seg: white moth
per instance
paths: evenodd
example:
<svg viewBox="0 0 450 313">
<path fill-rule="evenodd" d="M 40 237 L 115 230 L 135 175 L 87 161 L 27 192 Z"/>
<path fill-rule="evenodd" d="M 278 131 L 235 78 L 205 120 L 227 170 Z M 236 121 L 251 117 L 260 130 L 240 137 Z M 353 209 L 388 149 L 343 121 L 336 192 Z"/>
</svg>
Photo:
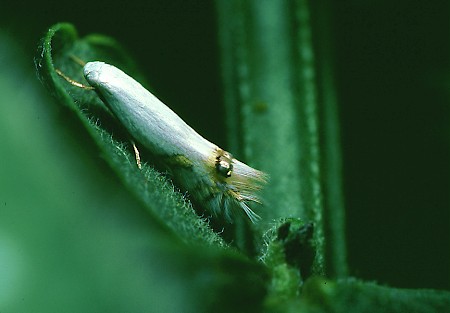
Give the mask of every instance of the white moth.
<svg viewBox="0 0 450 313">
<path fill-rule="evenodd" d="M 93 87 L 117 118 L 134 138 L 138 142 L 158 157 L 167 168 L 180 188 L 187 191 L 195 201 L 211 212 L 215 216 L 224 216 L 228 221 L 232 221 L 232 212 L 238 210 L 243 210 L 253 223 L 260 217 L 250 209 L 249 202 L 261 203 L 256 194 L 266 182 L 267 175 L 237 160 L 230 154 L 204 138 L 188 125 L 175 113 L 139 83 L 119 69 L 103 62 L 88 62 L 83 69 L 86 80 Z"/>
</svg>

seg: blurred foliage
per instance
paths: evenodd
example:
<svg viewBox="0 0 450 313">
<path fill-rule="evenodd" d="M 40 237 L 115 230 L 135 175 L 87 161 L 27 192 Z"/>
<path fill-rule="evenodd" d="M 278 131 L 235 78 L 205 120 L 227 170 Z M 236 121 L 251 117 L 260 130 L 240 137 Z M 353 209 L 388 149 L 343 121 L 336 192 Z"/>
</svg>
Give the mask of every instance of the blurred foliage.
<svg viewBox="0 0 450 313">
<path fill-rule="evenodd" d="M 450 293 L 445 291 L 401 289 L 381 286 L 370 282 L 364 282 L 354 279 L 344 279 L 333 282 L 319 278 L 315 278 L 308 281 L 304 286 L 302 295 L 299 302 L 296 307 L 301 312 L 323 312 L 342 313 L 346 312 L 350 313 L 365 312 L 377 313 L 386 312 L 398 313 L 405 312 L 447 312 L 450 305 Z M 291 307 L 291 311 L 295 313 L 295 307 Z"/>
</svg>

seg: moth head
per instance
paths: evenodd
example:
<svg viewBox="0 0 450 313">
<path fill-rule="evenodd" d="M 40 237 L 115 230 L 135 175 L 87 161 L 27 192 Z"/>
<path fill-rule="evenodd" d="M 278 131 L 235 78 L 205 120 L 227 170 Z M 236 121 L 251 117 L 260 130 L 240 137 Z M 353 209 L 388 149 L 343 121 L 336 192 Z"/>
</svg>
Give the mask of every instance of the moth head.
<svg viewBox="0 0 450 313">
<path fill-rule="evenodd" d="M 231 154 L 227 152 L 220 149 L 217 153 L 215 165 L 216 170 L 219 175 L 225 178 L 227 178 L 231 176 L 233 169 L 232 158 Z"/>
</svg>

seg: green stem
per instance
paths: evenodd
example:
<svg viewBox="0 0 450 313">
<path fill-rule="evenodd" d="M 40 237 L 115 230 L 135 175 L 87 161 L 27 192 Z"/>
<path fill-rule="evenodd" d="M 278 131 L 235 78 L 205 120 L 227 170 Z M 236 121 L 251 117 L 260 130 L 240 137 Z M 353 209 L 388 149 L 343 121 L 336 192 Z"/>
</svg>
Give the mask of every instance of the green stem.
<svg viewBox="0 0 450 313">
<path fill-rule="evenodd" d="M 260 232 L 265 232 L 275 220 L 291 217 L 307 220 L 314 222 L 314 241 L 317 252 L 315 263 L 316 273 L 323 273 L 325 269 L 336 264 L 324 264 L 325 246 L 324 236 L 322 171 L 319 114 L 318 92 L 315 53 L 312 40 L 312 30 L 309 5 L 306 0 L 300 0 L 289 3 L 280 1 L 259 1 L 217 0 L 217 6 L 219 21 L 219 36 L 221 44 L 225 102 L 231 150 L 253 166 L 267 172 L 270 176 L 269 186 L 263 191 L 264 208 L 259 211 L 265 220 L 258 225 Z M 327 124 L 329 118 L 336 120 L 336 114 L 327 116 Z M 342 205 L 336 208 L 342 211 Z M 340 251 L 330 250 L 334 254 Z M 343 241 L 343 236 L 336 237 Z M 337 246 L 343 247 L 343 242 Z M 332 269 L 332 274 L 338 270 Z M 334 136 L 330 140 L 337 140 Z"/>
<path fill-rule="evenodd" d="M 347 253 L 345 235 L 345 212 L 343 192 L 341 146 L 339 113 L 334 81 L 333 44 L 330 25 L 332 18 L 330 6 L 330 1 L 311 2 L 311 13 L 313 24 L 313 34 L 316 54 L 316 61 L 318 84 L 319 120 L 322 129 L 320 133 L 322 179 L 323 183 L 324 229 L 327 246 L 325 250 L 325 255 L 327 267 L 327 274 L 332 277 L 346 277 L 348 272 L 347 263 Z"/>
</svg>

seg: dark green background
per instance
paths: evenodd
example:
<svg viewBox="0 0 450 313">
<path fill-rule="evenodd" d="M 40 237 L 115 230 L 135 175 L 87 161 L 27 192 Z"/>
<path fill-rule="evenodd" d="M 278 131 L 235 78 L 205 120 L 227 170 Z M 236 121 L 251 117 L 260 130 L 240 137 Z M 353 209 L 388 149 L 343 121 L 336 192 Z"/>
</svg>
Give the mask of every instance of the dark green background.
<svg viewBox="0 0 450 313">
<path fill-rule="evenodd" d="M 341 115 L 349 262 L 352 275 L 397 287 L 450 289 L 449 109 L 450 99 L 450 5 L 439 1 L 378 1 L 369 5 L 358 1 L 339 1 L 332 4 L 332 32 L 338 101 Z M 73 23 L 82 35 L 94 32 L 110 35 L 122 43 L 141 66 L 158 96 L 204 136 L 226 148 L 221 90 L 219 57 L 214 6 L 211 1 L 144 1 L 102 2 L 74 1 L 62 2 L 6 3 L 0 11 L 0 32 L 11 39 L 11 43 L 1 40 L 0 64 L 5 59 L 3 51 L 11 51 L 20 66 L 16 74 L 12 66 L 0 68 L 2 88 L 8 88 L 7 82 L 21 74 L 25 79 L 17 82 L 10 98 L 3 92 L 0 96 L 2 132 L 0 162 L 3 167 L 0 180 L 0 226 L 3 233 L 23 236 L 23 241 L 33 247 L 34 227 L 40 226 L 40 239 L 45 247 L 45 230 L 58 225 L 64 234 L 64 227 L 73 227 L 70 236 L 77 236 L 76 214 L 90 226 L 105 222 L 91 206 L 92 200 L 83 200 L 84 193 L 69 198 L 55 188 L 52 178 L 58 172 L 66 174 L 57 182 L 64 182 L 65 189 L 77 183 L 84 188 L 84 176 L 79 171 L 84 169 L 105 183 L 115 179 L 98 155 L 96 149 L 77 122 L 47 97 L 35 78 L 32 60 L 38 40 L 53 23 L 64 21 Z M 150 236 L 145 213 L 136 208 L 129 218 L 121 209 L 100 212 L 111 220 L 120 219 L 120 233 Z M 38 205 L 43 193 L 33 195 L 33 189 L 19 188 L 28 181 L 48 183 L 49 197 L 63 197 L 61 203 L 84 201 L 84 212 L 73 209 L 55 211 L 52 206 Z M 117 181 L 109 194 L 97 185 L 91 196 L 119 207 L 120 185 Z M 42 146 L 33 143 L 36 136 L 49 143 L 44 149 L 70 169 L 52 166 L 51 160 L 37 161 Z M 16 101 L 17 93 L 22 94 L 33 107 L 28 120 L 21 121 L 22 104 Z M 63 284 L 73 284 L 81 270 L 68 266 L 72 273 L 61 273 Z M 64 243 L 74 239 L 61 237 L 48 251 L 74 249 Z M 97 291 L 107 285 L 107 268 L 92 289 Z M 107 235 L 113 251 L 121 251 L 121 245 Z M 129 203 L 131 197 L 124 195 L 124 205 L 130 210 L 138 205 Z M 43 271 L 37 277 L 53 270 L 52 266 L 35 266 Z M 123 219 L 128 219 L 128 228 L 123 229 Z M 113 221 L 108 234 L 115 234 Z M 4 255 L 17 253 L 6 248 Z M 52 128 L 59 132 L 55 140 Z M 83 254 L 72 252 L 82 259 Z M 55 239 L 49 234 L 49 242 Z"/>
</svg>

